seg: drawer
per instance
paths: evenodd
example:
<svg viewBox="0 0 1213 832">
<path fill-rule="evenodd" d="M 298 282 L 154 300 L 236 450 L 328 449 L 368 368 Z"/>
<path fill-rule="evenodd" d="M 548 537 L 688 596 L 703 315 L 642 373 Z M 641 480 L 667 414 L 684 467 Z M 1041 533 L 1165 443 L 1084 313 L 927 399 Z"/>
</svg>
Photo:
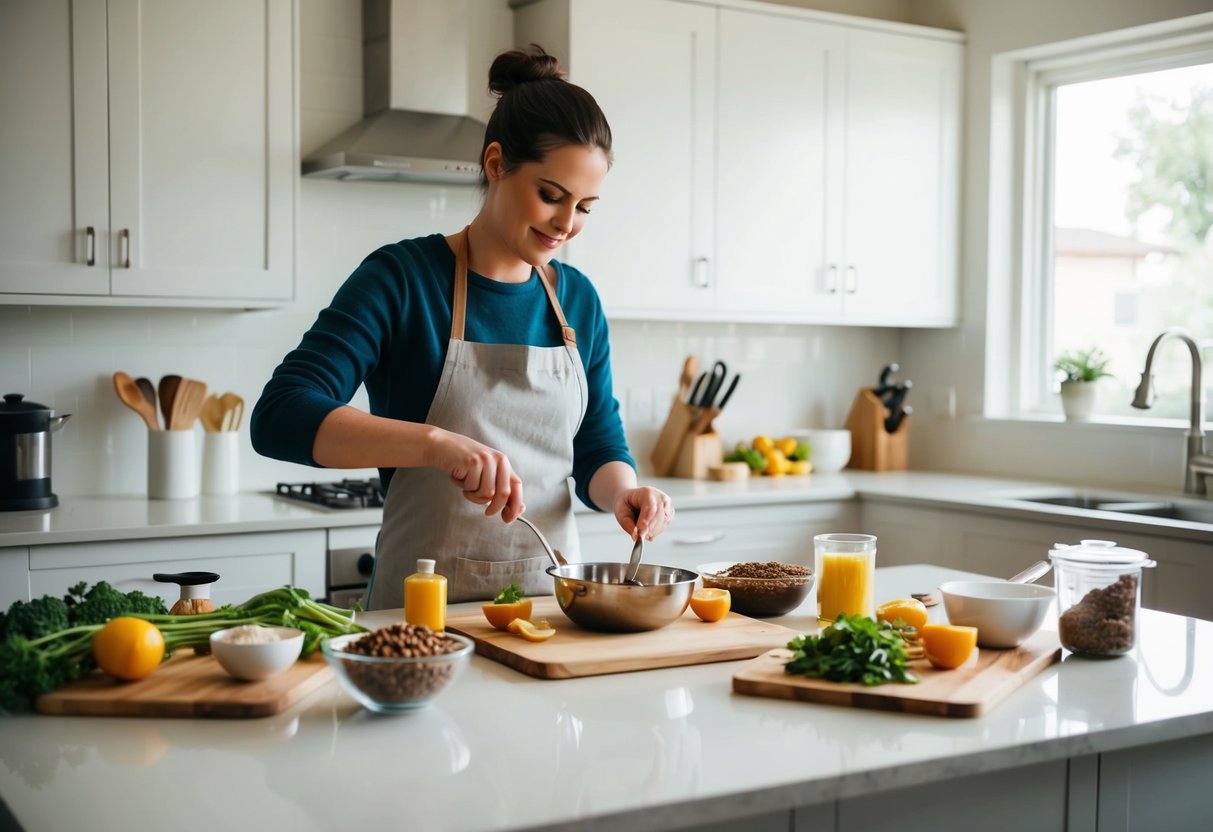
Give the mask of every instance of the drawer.
<svg viewBox="0 0 1213 832">
<path fill-rule="evenodd" d="M 29 549 L 29 588 L 33 597 L 64 594 L 69 587 L 83 580 L 91 584 L 104 580 L 123 591 L 137 590 L 162 597 L 170 605 L 180 596 L 176 585 L 158 583 L 151 578 L 154 572 L 213 571 L 222 577 L 212 588 L 212 598 L 216 604 L 241 603 L 257 593 L 288 584 L 297 585 L 316 597 L 324 596 L 325 531 L 308 531 L 229 535 L 35 546 Z"/>
</svg>

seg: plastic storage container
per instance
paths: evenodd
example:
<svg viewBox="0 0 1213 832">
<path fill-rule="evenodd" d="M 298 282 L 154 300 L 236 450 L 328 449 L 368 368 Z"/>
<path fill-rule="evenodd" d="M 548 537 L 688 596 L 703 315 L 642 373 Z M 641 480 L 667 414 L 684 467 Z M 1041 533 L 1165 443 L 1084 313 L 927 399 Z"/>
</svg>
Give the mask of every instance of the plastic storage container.
<svg viewBox="0 0 1213 832">
<path fill-rule="evenodd" d="M 1142 569 L 1157 565 L 1145 552 L 1116 546 L 1115 541 L 1083 540 L 1078 544 L 1056 544 L 1049 554 L 1053 563 L 1058 604 L 1060 643 L 1070 652 L 1096 656 L 1116 656 L 1132 651 L 1137 641 L 1137 623 L 1140 606 Z"/>
</svg>

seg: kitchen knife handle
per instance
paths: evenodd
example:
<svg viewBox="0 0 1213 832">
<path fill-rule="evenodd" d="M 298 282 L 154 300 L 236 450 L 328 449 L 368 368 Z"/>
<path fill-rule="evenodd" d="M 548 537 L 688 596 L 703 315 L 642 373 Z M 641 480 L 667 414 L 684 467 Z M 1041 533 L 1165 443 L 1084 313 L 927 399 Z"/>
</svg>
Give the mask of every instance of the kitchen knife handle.
<svg viewBox="0 0 1213 832">
<path fill-rule="evenodd" d="M 96 231 L 94 226 L 88 226 L 86 229 L 86 265 L 90 267 L 95 266 L 96 262 Z"/>
<path fill-rule="evenodd" d="M 131 261 L 130 256 L 131 252 L 130 245 L 130 230 L 125 228 L 120 231 L 119 238 L 121 255 L 120 258 L 122 263 L 121 267 L 127 269 L 131 268 Z"/>
<path fill-rule="evenodd" d="M 695 286 L 699 288 L 710 288 L 709 265 L 709 261 L 707 257 L 699 257 L 694 260 L 693 269 L 693 281 Z"/>
<path fill-rule="evenodd" d="M 852 264 L 848 264 L 844 273 L 844 288 L 847 294 L 855 294 L 857 290 L 857 268 Z"/>
<path fill-rule="evenodd" d="M 838 283 L 837 276 L 838 268 L 836 264 L 831 264 L 826 268 L 825 287 L 828 293 L 833 294 L 838 292 Z"/>
</svg>

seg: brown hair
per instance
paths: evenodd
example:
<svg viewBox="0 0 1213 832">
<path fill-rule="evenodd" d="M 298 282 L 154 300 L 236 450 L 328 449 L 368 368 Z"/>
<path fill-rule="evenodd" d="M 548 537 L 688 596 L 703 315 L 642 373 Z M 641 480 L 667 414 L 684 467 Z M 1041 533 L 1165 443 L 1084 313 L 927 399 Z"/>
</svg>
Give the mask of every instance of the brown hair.
<svg viewBox="0 0 1213 832">
<path fill-rule="evenodd" d="M 512 172 L 525 163 L 542 161 L 550 150 L 564 145 L 576 145 L 601 148 L 610 163 L 612 138 L 608 122 L 592 95 L 582 88 L 567 81 L 558 61 L 535 43 L 527 48 L 507 51 L 497 56 L 489 71 L 489 91 L 499 99 L 487 125 L 480 159 L 491 142 L 500 142 L 506 172 Z M 480 184 L 487 188 L 487 175 L 482 170 Z"/>
</svg>

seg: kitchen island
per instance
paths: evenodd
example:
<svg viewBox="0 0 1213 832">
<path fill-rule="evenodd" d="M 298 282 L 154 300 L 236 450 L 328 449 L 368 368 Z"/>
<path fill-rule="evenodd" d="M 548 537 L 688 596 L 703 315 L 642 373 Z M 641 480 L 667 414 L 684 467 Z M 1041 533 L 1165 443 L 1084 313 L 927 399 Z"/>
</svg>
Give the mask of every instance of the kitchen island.
<svg viewBox="0 0 1213 832">
<path fill-rule="evenodd" d="M 1208 780 L 1213 767 L 1213 623 L 1143 609 L 1138 650 L 1117 659 L 1098 661 L 1067 655 L 979 719 L 949 719 L 741 696 L 730 691 L 734 662 L 555 681 L 533 679 L 476 655 L 453 688 L 428 709 L 400 716 L 377 716 L 362 710 L 333 682 L 285 713 L 259 720 L 212 721 L 16 716 L 0 719 L 0 796 L 24 830 L 133 829 L 211 830 L 220 824 L 248 829 L 332 830 L 697 829 L 781 830 L 948 829 L 1204 829 L 1213 809 Z M 878 569 L 877 599 L 918 592 L 965 573 L 925 565 Z M 815 628 L 813 597 L 779 622 L 799 632 Z M 367 614 L 371 626 L 396 620 L 398 612 Z"/>
</svg>

